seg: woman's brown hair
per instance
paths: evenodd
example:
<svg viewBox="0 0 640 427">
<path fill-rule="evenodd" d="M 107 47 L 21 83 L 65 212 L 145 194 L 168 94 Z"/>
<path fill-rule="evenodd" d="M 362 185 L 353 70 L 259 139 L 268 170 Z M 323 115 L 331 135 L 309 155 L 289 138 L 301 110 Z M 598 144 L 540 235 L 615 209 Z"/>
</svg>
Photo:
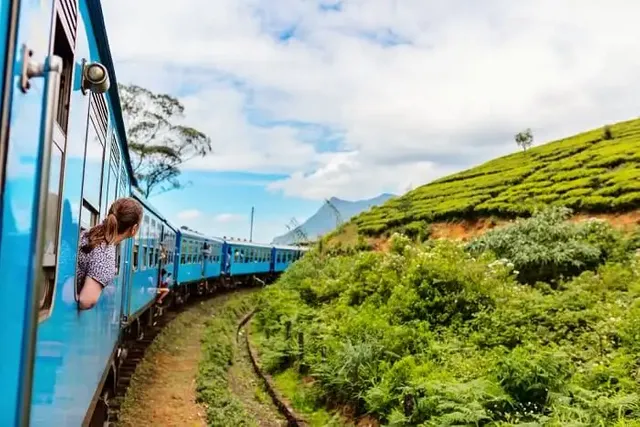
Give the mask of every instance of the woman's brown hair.
<svg viewBox="0 0 640 427">
<path fill-rule="evenodd" d="M 142 219 L 143 211 L 141 204 L 133 198 L 121 198 L 112 203 L 107 216 L 102 223 L 91 228 L 86 235 L 88 242 L 81 247 L 84 253 L 88 253 L 96 247 L 103 243 L 112 244 L 115 240 L 117 236 L 124 233 L 135 225 L 139 225 Z"/>
</svg>

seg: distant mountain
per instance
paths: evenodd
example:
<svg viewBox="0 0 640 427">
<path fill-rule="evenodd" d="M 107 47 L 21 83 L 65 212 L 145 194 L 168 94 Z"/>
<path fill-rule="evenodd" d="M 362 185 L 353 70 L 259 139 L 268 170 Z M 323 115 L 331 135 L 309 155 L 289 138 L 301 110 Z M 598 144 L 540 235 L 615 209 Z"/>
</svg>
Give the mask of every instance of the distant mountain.
<svg viewBox="0 0 640 427">
<path fill-rule="evenodd" d="M 317 212 L 303 223 L 299 226 L 306 234 L 312 240 L 331 231 L 336 228 L 336 217 L 335 212 L 327 203 L 323 203 Z M 348 201 L 333 197 L 329 201 L 338 211 L 343 221 L 347 221 L 354 216 L 374 206 L 381 205 L 396 195 L 385 193 L 372 199 L 355 201 Z M 274 238 L 272 244 L 291 244 L 295 242 L 295 232 L 292 230 L 285 234 Z"/>
</svg>

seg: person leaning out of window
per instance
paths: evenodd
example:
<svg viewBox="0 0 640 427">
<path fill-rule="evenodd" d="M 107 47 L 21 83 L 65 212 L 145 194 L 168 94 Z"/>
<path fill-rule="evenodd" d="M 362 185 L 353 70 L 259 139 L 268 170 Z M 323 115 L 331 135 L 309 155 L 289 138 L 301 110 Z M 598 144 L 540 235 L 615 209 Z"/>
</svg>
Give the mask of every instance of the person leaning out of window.
<svg viewBox="0 0 640 427">
<path fill-rule="evenodd" d="M 76 277 L 76 285 L 79 293 L 78 305 L 81 310 L 91 309 L 97 303 L 104 288 L 109 285 L 116 275 L 116 246 L 121 242 L 136 235 L 143 215 L 143 209 L 139 202 L 132 198 L 120 198 L 111 205 L 107 217 L 99 224 L 81 233 L 78 255 L 78 265 Z"/>
</svg>

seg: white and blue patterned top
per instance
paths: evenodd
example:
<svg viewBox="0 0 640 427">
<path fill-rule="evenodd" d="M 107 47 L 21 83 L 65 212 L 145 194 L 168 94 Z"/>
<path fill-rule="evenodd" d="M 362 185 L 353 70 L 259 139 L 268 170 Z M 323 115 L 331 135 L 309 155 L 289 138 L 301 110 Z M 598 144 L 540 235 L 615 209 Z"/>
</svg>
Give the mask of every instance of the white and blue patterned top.
<svg viewBox="0 0 640 427">
<path fill-rule="evenodd" d="M 78 250 L 78 265 L 76 277 L 77 289 L 82 289 L 86 277 L 90 277 L 102 285 L 103 288 L 109 285 L 116 275 L 116 250 L 115 245 L 110 245 L 103 243 L 95 247 L 89 253 L 85 253 L 82 249 Z M 80 234 L 80 248 L 85 245 L 88 241 L 85 230 Z"/>
</svg>

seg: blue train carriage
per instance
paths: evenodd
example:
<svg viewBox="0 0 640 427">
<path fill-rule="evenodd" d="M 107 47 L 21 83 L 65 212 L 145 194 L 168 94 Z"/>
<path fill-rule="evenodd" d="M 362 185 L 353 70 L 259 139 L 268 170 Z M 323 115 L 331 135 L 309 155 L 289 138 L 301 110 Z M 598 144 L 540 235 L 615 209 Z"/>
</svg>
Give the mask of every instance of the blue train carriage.
<svg viewBox="0 0 640 427">
<path fill-rule="evenodd" d="M 270 272 L 271 256 L 271 247 L 268 245 L 244 241 L 242 240 L 226 239 L 224 247 L 225 257 L 224 273 L 228 276 L 241 279 L 243 276 L 252 275 L 265 275 Z"/>
<path fill-rule="evenodd" d="M 292 263 L 301 258 L 304 253 L 307 249 L 301 247 L 281 245 L 274 245 L 272 248 L 272 271 L 276 273 L 280 273 L 287 269 Z"/>
<path fill-rule="evenodd" d="M 0 266 L 3 279 L 0 285 L 0 319 L 3 325 L 2 339 L 4 350 L 0 356 L 0 425 L 50 425 L 53 419 L 57 425 L 80 425 L 90 417 L 98 397 L 95 392 L 108 380 L 119 337 L 127 243 L 119 248 L 118 276 L 93 309 L 81 312 L 77 310 L 78 291 L 75 278 L 79 233 L 103 218 L 111 202 L 118 197 L 129 194 L 132 177 L 115 76 L 99 0 L 26 2 L 4 1 L 0 10 L 4 52 L 0 56 L 3 75 L 0 128 L 0 174 L 1 203 Z"/>
<path fill-rule="evenodd" d="M 182 227 L 177 232 L 177 250 L 176 279 L 174 289 L 174 295 L 178 303 L 185 302 L 190 296 L 213 292 L 220 277 L 220 270 L 223 242 L 192 230 Z"/>
<path fill-rule="evenodd" d="M 138 231 L 133 240 L 131 255 L 131 266 L 128 272 L 129 276 L 123 307 L 124 325 L 129 326 L 135 323 L 134 328 L 138 333 L 142 331 L 144 322 L 148 323 L 154 314 L 150 309 L 157 297 L 157 290 L 160 285 L 162 270 L 174 274 L 174 266 L 173 257 L 176 231 L 162 215 L 137 190 L 132 189 L 132 197 L 139 201 L 143 207 L 143 219 Z"/>
</svg>

